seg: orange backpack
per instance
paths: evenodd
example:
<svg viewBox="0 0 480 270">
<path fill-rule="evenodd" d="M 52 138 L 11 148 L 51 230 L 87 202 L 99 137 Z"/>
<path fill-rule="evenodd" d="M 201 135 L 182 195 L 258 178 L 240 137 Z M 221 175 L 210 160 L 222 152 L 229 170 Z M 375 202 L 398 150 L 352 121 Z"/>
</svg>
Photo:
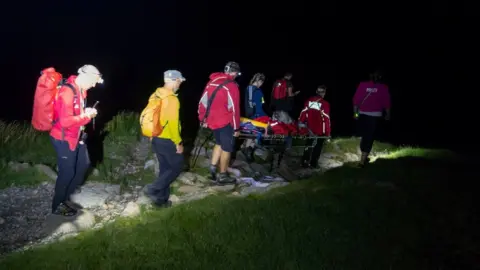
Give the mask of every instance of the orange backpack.
<svg viewBox="0 0 480 270">
<path fill-rule="evenodd" d="M 140 116 L 140 124 L 143 135 L 147 137 L 156 137 L 160 135 L 163 131 L 168 122 L 163 126 L 161 125 L 160 120 L 163 99 L 159 97 L 155 92 L 150 97 L 147 105 L 142 112 Z"/>
<path fill-rule="evenodd" d="M 53 124 L 54 110 L 54 101 L 60 85 L 62 81 L 62 75 L 58 72 L 52 67 L 50 67 L 43 70 L 39 79 L 38 80 L 35 92 L 33 108 L 32 123 L 33 127 L 37 130 L 42 131 L 48 131 L 52 128 Z"/>
</svg>

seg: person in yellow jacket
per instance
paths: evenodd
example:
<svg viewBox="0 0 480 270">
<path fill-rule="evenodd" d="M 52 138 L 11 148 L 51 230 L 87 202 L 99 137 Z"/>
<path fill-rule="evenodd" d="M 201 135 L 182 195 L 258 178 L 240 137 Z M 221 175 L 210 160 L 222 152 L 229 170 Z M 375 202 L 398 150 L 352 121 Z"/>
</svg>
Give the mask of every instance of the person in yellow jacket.
<svg viewBox="0 0 480 270">
<path fill-rule="evenodd" d="M 162 99 L 162 106 L 160 114 L 160 121 L 164 131 L 157 137 L 152 137 L 152 147 L 158 159 L 160 172 L 156 179 L 145 191 L 146 195 L 158 206 L 163 207 L 168 207 L 172 205 L 169 200 L 170 194 L 170 185 L 180 174 L 184 166 L 183 147 L 181 136 L 181 125 L 179 119 L 179 114 L 180 104 L 176 94 L 181 84 L 185 79 L 179 71 L 175 70 L 169 70 L 164 73 L 164 86 L 156 89 L 155 93 L 150 98 L 155 95 Z"/>
</svg>

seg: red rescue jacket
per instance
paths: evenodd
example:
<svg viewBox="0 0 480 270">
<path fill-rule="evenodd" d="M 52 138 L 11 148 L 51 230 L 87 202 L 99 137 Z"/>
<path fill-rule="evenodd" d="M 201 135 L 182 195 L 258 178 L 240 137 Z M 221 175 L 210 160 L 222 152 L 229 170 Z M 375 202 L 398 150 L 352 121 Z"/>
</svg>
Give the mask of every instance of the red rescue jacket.
<svg viewBox="0 0 480 270">
<path fill-rule="evenodd" d="M 314 96 L 306 100 L 304 107 L 300 114 L 299 118 L 299 122 L 304 123 L 315 135 L 320 136 L 330 136 L 331 131 L 330 112 L 330 106 L 328 102 L 322 98 L 318 96 Z M 304 131 L 302 129 L 302 134 L 306 135 Z"/>
<path fill-rule="evenodd" d="M 226 80 L 232 80 L 220 89 L 219 89 L 212 103 L 209 114 L 206 120 L 206 123 L 209 129 L 216 129 L 224 127 L 230 124 L 234 130 L 238 130 L 240 127 L 240 95 L 239 88 L 233 77 L 232 77 L 224 73 L 218 72 L 210 74 L 210 81 L 208 82 L 202 95 L 198 107 L 198 116 L 200 121 L 202 121 L 205 115 L 209 98 L 215 89 Z"/>
<path fill-rule="evenodd" d="M 81 131 L 81 127 L 89 123 L 91 119 L 86 116 L 82 116 L 84 109 L 84 103 L 87 95 L 86 91 L 81 91 L 79 87 L 75 83 L 76 76 L 70 76 L 67 81 L 67 83 L 73 86 L 76 91 L 76 96 L 68 86 L 62 86 L 58 92 L 54 104 L 54 119 L 55 123 L 50 131 L 50 135 L 57 140 L 64 140 L 68 142 L 71 150 L 74 151 L 78 144 Z"/>
</svg>

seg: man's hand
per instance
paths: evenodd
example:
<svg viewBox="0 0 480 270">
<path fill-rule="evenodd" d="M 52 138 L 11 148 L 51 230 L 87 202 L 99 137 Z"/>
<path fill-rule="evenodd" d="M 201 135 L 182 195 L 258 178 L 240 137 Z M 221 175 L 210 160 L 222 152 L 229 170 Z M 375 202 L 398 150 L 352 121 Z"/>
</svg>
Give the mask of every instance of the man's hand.
<svg viewBox="0 0 480 270">
<path fill-rule="evenodd" d="M 84 113 L 87 117 L 92 118 L 96 117 L 97 113 L 97 110 L 95 108 L 91 108 L 90 107 L 86 108 Z"/>
<path fill-rule="evenodd" d="M 206 128 L 208 127 L 206 121 L 205 123 L 201 123 L 201 127 Z"/>
<path fill-rule="evenodd" d="M 295 96 L 299 94 L 300 92 L 301 91 L 297 91 L 293 93 L 293 96 Z"/>
<path fill-rule="evenodd" d="M 182 154 L 184 149 L 183 145 L 182 144 L 178 144 L 177 146 L 176 144 L 176 153 L 178 154 Z"/>
<path fill-rule="evenodd" d="M 239 131 L 235 131 L 234 133 L 234 137 L 238 137 L 240 134 L 240 132 Z"/>
</svg>

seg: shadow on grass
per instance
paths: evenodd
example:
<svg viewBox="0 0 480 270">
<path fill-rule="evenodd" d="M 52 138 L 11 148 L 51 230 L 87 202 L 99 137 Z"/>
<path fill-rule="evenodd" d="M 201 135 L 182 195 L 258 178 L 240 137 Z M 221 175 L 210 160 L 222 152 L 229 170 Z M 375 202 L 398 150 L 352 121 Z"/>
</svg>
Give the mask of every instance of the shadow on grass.
<svg viewBox="0 0 480 270">
<path fill-rule="evenodd" d="M 472 194 L 474 181 L 479 178 L 475 168 L 464 164 L 408 157 L 388 160 L 379 159 L 363 170 L 349 165 L 329 171 L 317 179 L 297 182 L 263 195 L 250 196 L 246 198 L 228 198 L 224 196 L 216 196 L 178 206 L 171 209 L 154 211 L 133 219 L 121 220 L 97 232 L 90 232 L 79 237 L 23 254 L 17 254 L 6 259 L 0 265 L 6 269 L 65 269 L 65 265 L 79 269 L 148 269 L 152 268 L 183 269 L 470 269 L 479 263 L 477 236 L 478 216 L 473 207 L 478 200 Z"/>
</svg>

